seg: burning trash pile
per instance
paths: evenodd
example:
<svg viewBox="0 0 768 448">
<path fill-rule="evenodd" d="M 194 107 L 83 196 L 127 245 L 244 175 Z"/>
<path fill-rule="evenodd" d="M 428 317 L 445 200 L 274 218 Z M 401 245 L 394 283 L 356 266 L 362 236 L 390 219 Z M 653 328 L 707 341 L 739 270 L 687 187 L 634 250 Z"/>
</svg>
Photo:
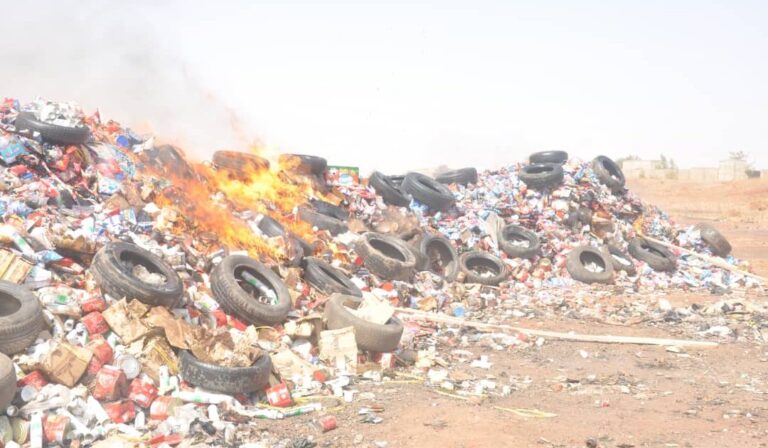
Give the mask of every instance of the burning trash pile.
<svg viewBox="0 0 768 448">
<path fill-rule="evenodd" d="M 730 244 L 710 225 L 679 229 L 659 210 L 644 204 L 626 191 L 620 167 L 604 156 L 584 164 L 558 151 L 532 154 L 528 163 L 482 173 L 470 168 L 429 176 L 418 173 L 390 176 L 375 172 L 363 183 L 354 170 L 328 166 L 325 159 L 304 155 L 282 155 L 271 161 L 253 153 L 217 151 L 210 162 L 192 163 L 176 147 L 158 144 L 96 114 L 87 116 L 76 105 L 39 100 L 25 105 L 7 98 L 0 106 L 0 212 L 3 222 L 0 232 L 0 435 L 5 446 L 87 446 L 106 439 L 153 446 L 174 445 L 192 437 L 203 445 L 249 443 L 248 421 L 252 419 L 281 419 L 314 412 L 324 431 L 335 426 L 332 409 L 354 399 L 349 387 L 359 376 L 380 381 L 401 371 L 428 372 L 431 385 L 444 381 L 431 369 L 436 352 L 425 349 L 424 330 L 408 311 L 463 317 L 489 315 L 502 303 L 532 293 L 556 294 L 577 284 L 604 284 L 640 292 L 675 288 L 719 291 L 760 286 L 730 254 Z M 510 336 L 504 346 L 519 344 L 521 339 Z M 708 257 L 726 266 L 714 267 Z"/>
</svg>

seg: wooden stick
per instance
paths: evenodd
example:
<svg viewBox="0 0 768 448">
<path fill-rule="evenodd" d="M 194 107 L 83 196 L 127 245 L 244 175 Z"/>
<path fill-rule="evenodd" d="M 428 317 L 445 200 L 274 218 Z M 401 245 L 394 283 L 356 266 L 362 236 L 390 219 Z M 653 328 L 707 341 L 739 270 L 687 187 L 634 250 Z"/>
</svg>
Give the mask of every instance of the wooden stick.
<svg viewBox="0 0 768 448">
<path fill-rule="evenodd" d="M 571 341 L 605 343 L 632 344 L 689 347 L 715 347 L 719 345 L 715 342 L 673 339 L 604 335 L 587 335 L 540 330 L 536 330 L 500 324 L 490 324 L 453 317 L 434 314 L 407 308 L 396 308 L 395 312 L 404 318 L 421 319 L 434 322 L 490 330 L 521 333 L 531 336 L 538 336 Z"/>
<path fill-rule="evenodd" d="M 701 254 L 695 252 L 657 239 L 646 235 L 642 235 L 643 238 L 647 240 L 666 247 L 678 250 L 683 253 L 703 260 L 715 266 L 746 276 L 754 278 L 765 284 L 768 284 L 768 279 L 752 273 L 739 269 L 734 266 L 727 263 L 725 261 Z"/>
</svg>

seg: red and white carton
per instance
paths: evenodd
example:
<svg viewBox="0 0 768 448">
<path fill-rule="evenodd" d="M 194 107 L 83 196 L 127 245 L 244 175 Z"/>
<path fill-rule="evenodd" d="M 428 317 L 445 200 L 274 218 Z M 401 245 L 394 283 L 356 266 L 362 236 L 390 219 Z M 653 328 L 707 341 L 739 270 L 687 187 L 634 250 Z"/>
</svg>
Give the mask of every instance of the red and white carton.
<svg viewBox="0 0 768 448">
<path fill-rule="evenodd" d="M 105 365 L 100 369 L 95 381 L 94 389 L 92 394 L 97 400 L 106 401 L 115 401 L 125 396 L 127 389 L 127 380 L 123 371 L 113 366 Z"/>
<path fill-rule="evenodd" d="M 183 405 L 183 402 L 177 398 L 169 396 L 158 396 L 152 403 L 150 407 L 150 419 L 163 421 L 173 414 L 174 410 L 178 407 Z"/>
<path fill-rule="evenodd" d="M 136 413 L 134 402 L 129 400 L 116 401 L 118 402 L 107 403 L 103 405 L 104 409 L 114 423 L 128 423 L 134 420 Z"/>
<path fill-rule="evenodd" d="M 136 378 L 130 383 L 128 397 L 131 400 L 139 406 L 143 408 L 149 408 L 152 403 L 158 396 L 158 390 L 154 385 L 149 378 L 143 377 Z"/>
<path fill-rule="evenodd" d="M 289 391 L 286 384 L 282 382 L 274 386 L 265 389 L 265 391 L 269 404 L 276 407 L 285 407 L 290 406 L 293 402 Z"/>
</svg>

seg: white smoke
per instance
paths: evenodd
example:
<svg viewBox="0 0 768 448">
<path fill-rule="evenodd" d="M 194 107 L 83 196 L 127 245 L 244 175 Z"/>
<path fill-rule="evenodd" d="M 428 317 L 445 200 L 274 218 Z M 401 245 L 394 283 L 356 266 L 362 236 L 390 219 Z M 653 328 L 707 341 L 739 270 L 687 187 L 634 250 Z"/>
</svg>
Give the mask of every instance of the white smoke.
<svg viewBox="0 0 768 448">
<path fill-rule="evenodd" d="M 164 46 L 163 30 L 153 27 L 143 14 L 151 10 L 146 2 L 94 2 L 72 1 L 45 2 L 33 1 L 3 5 L 3 43 L 0 47 L 0 96 L 16 98 L 25 103 L 39 96 L 56 101 L 78 101 L 88 114 L 98 108 L 103 118 L 111 118 L 140 132 L 153 132 L 159 140 L 178 144 L 189 154 L 198 159 L 208 159 L 213 151 L 220 149 L 245 149 L 250 140 L 235 112 L 202 87 L 183 61 Z"/>
</svg>

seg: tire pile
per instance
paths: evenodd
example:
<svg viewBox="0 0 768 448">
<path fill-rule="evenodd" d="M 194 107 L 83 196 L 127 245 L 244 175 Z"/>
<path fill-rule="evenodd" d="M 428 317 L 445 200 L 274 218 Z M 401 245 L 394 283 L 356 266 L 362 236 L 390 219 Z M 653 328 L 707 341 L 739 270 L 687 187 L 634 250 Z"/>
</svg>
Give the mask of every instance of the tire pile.
<svg viewBox="0 0 768 448">
<path fill-rule="evenodd" d="M 0 103 L 1 227 L 0 274 L 0 426 L 13 428 L 5 443 L 85 446 L 120 432 L 151 438 L 153 446 L 193 437 L 207 444 L 244 443 L 248 418 L 277 418 L 320 410 L 321 405 L 265 410 L 283 383 L 304 395 L 339 395 L 343 390 L 332 378 L 354 376 L 334 362 L 317 358 L 318 340 L 352 329 L 360 358 L 380 363 L 384 369 L 412 363 L 406 355 L 415 335 L 396 314 L 375 322 L 360 315 L 368 300 L 462 316 L 469 307 L 459 289 L 473 288 L 484 298 L 519 289 L 560 288 L 578 283 L 616 284 L 635 289 L 751 287 L 751 280 L 708 266 L 641 237 L 647 235 L 734 263 L 728 242 L 713 226 L 679 229 L 658 209 L 645 205 L 626 191 L 622 169 L 606 156 L 579 163 L 560 150 L 533 154 L 527 163 L 482 173 L 468 167 L 431 176 L 413 171 L 400 176 L 374 172 L 366 183 L 333 188 L 325 182 L 326 159 L 310 155 L 284 154 L 279 162 L 285 179 L 301 178 L 312 186 L 303 204 L 288 216 L 250 213 L 247 209 L 221 215 L 221 219 L 235 216 L 264 241 L 281 240 L 288 249 L 280 255 L 243 253 L 240 248 L 217 244 L 217 235 L 203 231 L 178 209 L 195 204 L 180 186 L 206 181 L 177 147 L 161 145 L 96 115 L 86 117 L 76 106 L 40 101 L 24 106 L 12 99 Z M 247 186 L 250 173 L 277 169 L 269 161 L 253 154 L 218 150 L 207 167 Z M 299 235 L 288 229 L 298 221 L 312 228 L 312 233 Z M 283 366 L 287 352 L 301 367 L 300 374 Z"/>
</svg>

